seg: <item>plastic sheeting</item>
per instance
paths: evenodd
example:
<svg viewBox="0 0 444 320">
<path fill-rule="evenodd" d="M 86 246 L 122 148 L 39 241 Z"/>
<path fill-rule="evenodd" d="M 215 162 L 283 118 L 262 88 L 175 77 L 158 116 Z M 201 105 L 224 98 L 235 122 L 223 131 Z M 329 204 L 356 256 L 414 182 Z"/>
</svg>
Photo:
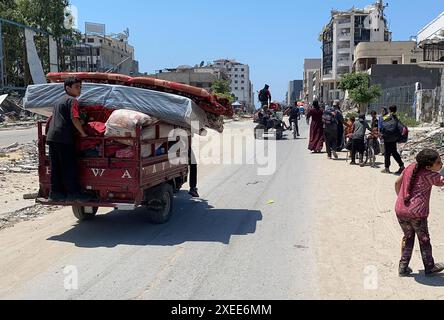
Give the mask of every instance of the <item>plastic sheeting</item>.
<svg viewBox="0 0 444 320">
<path fill-rule="evenodd" d="M 198 120 L 200 129 L 207 127 L 220 131 L 220 128 L 216 128 L 211 125 L 208 119 L 206 112 L 200 108 L 190 99 L 181 96 L 150 90 L 117 85 L 84 83 L 82 87 L 82 94 L 79 98 L 79 102 L 81 106 L 103 106 L 107 108 L 116 110 L 123 109 L 138 111 L 154 117 L 166 122 L 186 128 L 191 128 L 191 123 Z M 34 113 L 46 116 L 50 116 L 55 105 L 59 104 L 66 95 L 64 89 L 64 84 L 51 83 L 51 84 L 36 85 L 28 86 L 24 100 L 24 109 Z"/>
</svg>

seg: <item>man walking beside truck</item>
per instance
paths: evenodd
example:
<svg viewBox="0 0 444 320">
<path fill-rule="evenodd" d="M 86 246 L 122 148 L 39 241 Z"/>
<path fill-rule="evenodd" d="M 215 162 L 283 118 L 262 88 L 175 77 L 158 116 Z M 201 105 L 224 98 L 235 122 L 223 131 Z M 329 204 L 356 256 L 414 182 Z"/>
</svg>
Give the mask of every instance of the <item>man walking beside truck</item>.
<svg viewBox="0 0 444 320">
<path fill-rule="evenodd" d="M 74 134 L 75 130 L 79 131 L 81 137 L 87 137 L 80 120 L 78 97 L 80 96 L 82 84 L 81 80 L 70 78 L 65 80 L 64 87 L 65 91 L 68 96 L 63 98 L 60 104 L 54 106 L 53 115 L 48 124 L 47 143 L 49 147 L 51 174 L 51 188 L 49 197 L 49 201 L 59 202 L 62 201 L 89 201 L 88 197 L 81 194 L 81 188 L 78 180 L 77 163 L 77 159 Z"/>
</svg>

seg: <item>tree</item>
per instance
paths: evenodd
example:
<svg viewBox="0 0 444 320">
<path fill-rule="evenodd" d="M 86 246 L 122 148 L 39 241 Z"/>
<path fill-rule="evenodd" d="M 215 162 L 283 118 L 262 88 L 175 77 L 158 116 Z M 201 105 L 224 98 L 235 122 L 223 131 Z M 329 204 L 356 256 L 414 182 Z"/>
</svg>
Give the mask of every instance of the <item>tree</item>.
<svg viewBox="0 0 444 320">
<path fill-rule="evenodd" d="M 229 100 L 230 104 L 234 102 L 234 98 L 235 99 L 231 93 L 230 85 L 228 81 L 222 80 L 218 80 L 213 83 L 213 84 L 211 88 L 214 94 L 219 97 L 225 98 Z"/>
<path fill-rule="evenodd" d="M 0 0 L 0 17 L 9 20 L 47 32 L 55 38 L 58 45 L 59 55 L 59 59 L 64 59 L 61 53 L 62 44 L 65 38 L 73 38 L 77 37 L 76 31 L 71 29 L 66 29 L 64 25 L 65 17 L 65 8 L 70 5 L 68 0 Z M 6 76 L 9 83 L 16 86 L 24 86 L 31 83 L 27 62 L 24 32 L 22 28 L 8 24 L 3 24 L 3 37 L 4 43 Z M 36 34 L 35 39 L 36 46 L 45 71 L 49 71 L 49 41 L 48 36 L 40 34 Z"/>
<path fill-rule="evenodd" d="M 359 106 L 360 113 L 365 113 L 369 103 L 373 102 L 382 95 L 382 91 L 379 85 L 370 85 L 370 76 L 366 73 L 351 73 L 343 76 L 341 79 L 339 87 L 340 89 L 348 91 L 350 96 L 351 100 L 358 104 Z"/>
</svg>

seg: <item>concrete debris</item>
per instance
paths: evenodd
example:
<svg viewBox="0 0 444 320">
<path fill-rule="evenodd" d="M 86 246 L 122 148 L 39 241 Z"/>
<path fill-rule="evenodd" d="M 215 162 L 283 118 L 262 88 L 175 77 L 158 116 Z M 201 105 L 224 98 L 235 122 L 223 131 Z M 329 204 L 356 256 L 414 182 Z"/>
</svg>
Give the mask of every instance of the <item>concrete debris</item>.
<svg viewBox="0 0 444 320">
<path fill-rule="evenodd" d="M 400 148 L 401 154 L 404 160 L 410 161 L 414 161 L 417 154 L 424 149 L 428 148 L 437 150 L 441 156 L 444 156 L 444 128 L 438 128 L 436 129 L 426 130 L 418 132 L 414 132 L 411 139 L 405 144 Z"/>
<path fill-rule="evenodd" d="M 24 221 L 28 221 L 58 210 L 62 207 L 52 206 L 45 206 L 38 204 L 18 210 L 10 213 L 5 216 L 0 218 L 0 230 L 8 227 L 12 227 L 16 223 Z"/>
<path fill-rule="evenodd" d="M 0 149 L 0 153 L 8 160 L 1 162 L 0 172 L 27 173 L 38 170 L 38 148 L 36 140 L 35 142 L 20 145 L 16 143 Z M 19 153 L 20 159 L 7 159 L 12 153 Z"/>
<path fill-rule="evenodd" d="M 0 129 L 3 128 L 30 127 L 35 126 L 36 121 L 44 119 L 44 117 L 32 113 L 28 111 L 23 109 L 23 100 L 22 96 L 18 95 L 10 94 L 12 95 L 0 95 Z"/>
<path fill-rule="evenodd" d="M 38 193 L 33 193 L 29 194 L 24 194 L 23 197 L 24 200 L 30 200 L 37 199 L 38 197 Z"/>
</svg>

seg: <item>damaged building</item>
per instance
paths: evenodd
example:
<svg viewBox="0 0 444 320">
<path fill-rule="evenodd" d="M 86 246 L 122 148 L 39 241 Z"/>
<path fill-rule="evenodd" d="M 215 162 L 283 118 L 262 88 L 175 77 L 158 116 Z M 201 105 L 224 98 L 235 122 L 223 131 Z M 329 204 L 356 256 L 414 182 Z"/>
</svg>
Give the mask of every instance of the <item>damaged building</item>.
<svg viewBox="0 0 444 320">
<path fill-rule="evenodd" d="M 418 89 L 416 103 L 416 116 L 419 121 L 436 122 L 444 124 L 444 11 L 437 17 L 428 24 L 419 32 L 417 37 L 418 47 L 423 50 L 423 62 L 419 64 L 424 68 L 431 69 L 438 69 L 440 74 L 440 80 L 436 88 L 429 90 L 425 90 L 421 88 Z"/>
<path fill-rule="evenodd" d="M 353 8 L 347 11 L 331 11 L 331 21 L 324 28 L 321 35 L 323 58 L 322 69 L 323 101 L 326 102 L 344 98 L 344 92 L 338 88 L 341 76 L 351 72 L 353 68 L 354 54 L 355 47 L 362 42 L 372 42 L 391 41 L 392 35 L 388 28 L 387 20 L 384 14 L 385 6 L 381 0 L 363 9 Z"/>
</svg>

